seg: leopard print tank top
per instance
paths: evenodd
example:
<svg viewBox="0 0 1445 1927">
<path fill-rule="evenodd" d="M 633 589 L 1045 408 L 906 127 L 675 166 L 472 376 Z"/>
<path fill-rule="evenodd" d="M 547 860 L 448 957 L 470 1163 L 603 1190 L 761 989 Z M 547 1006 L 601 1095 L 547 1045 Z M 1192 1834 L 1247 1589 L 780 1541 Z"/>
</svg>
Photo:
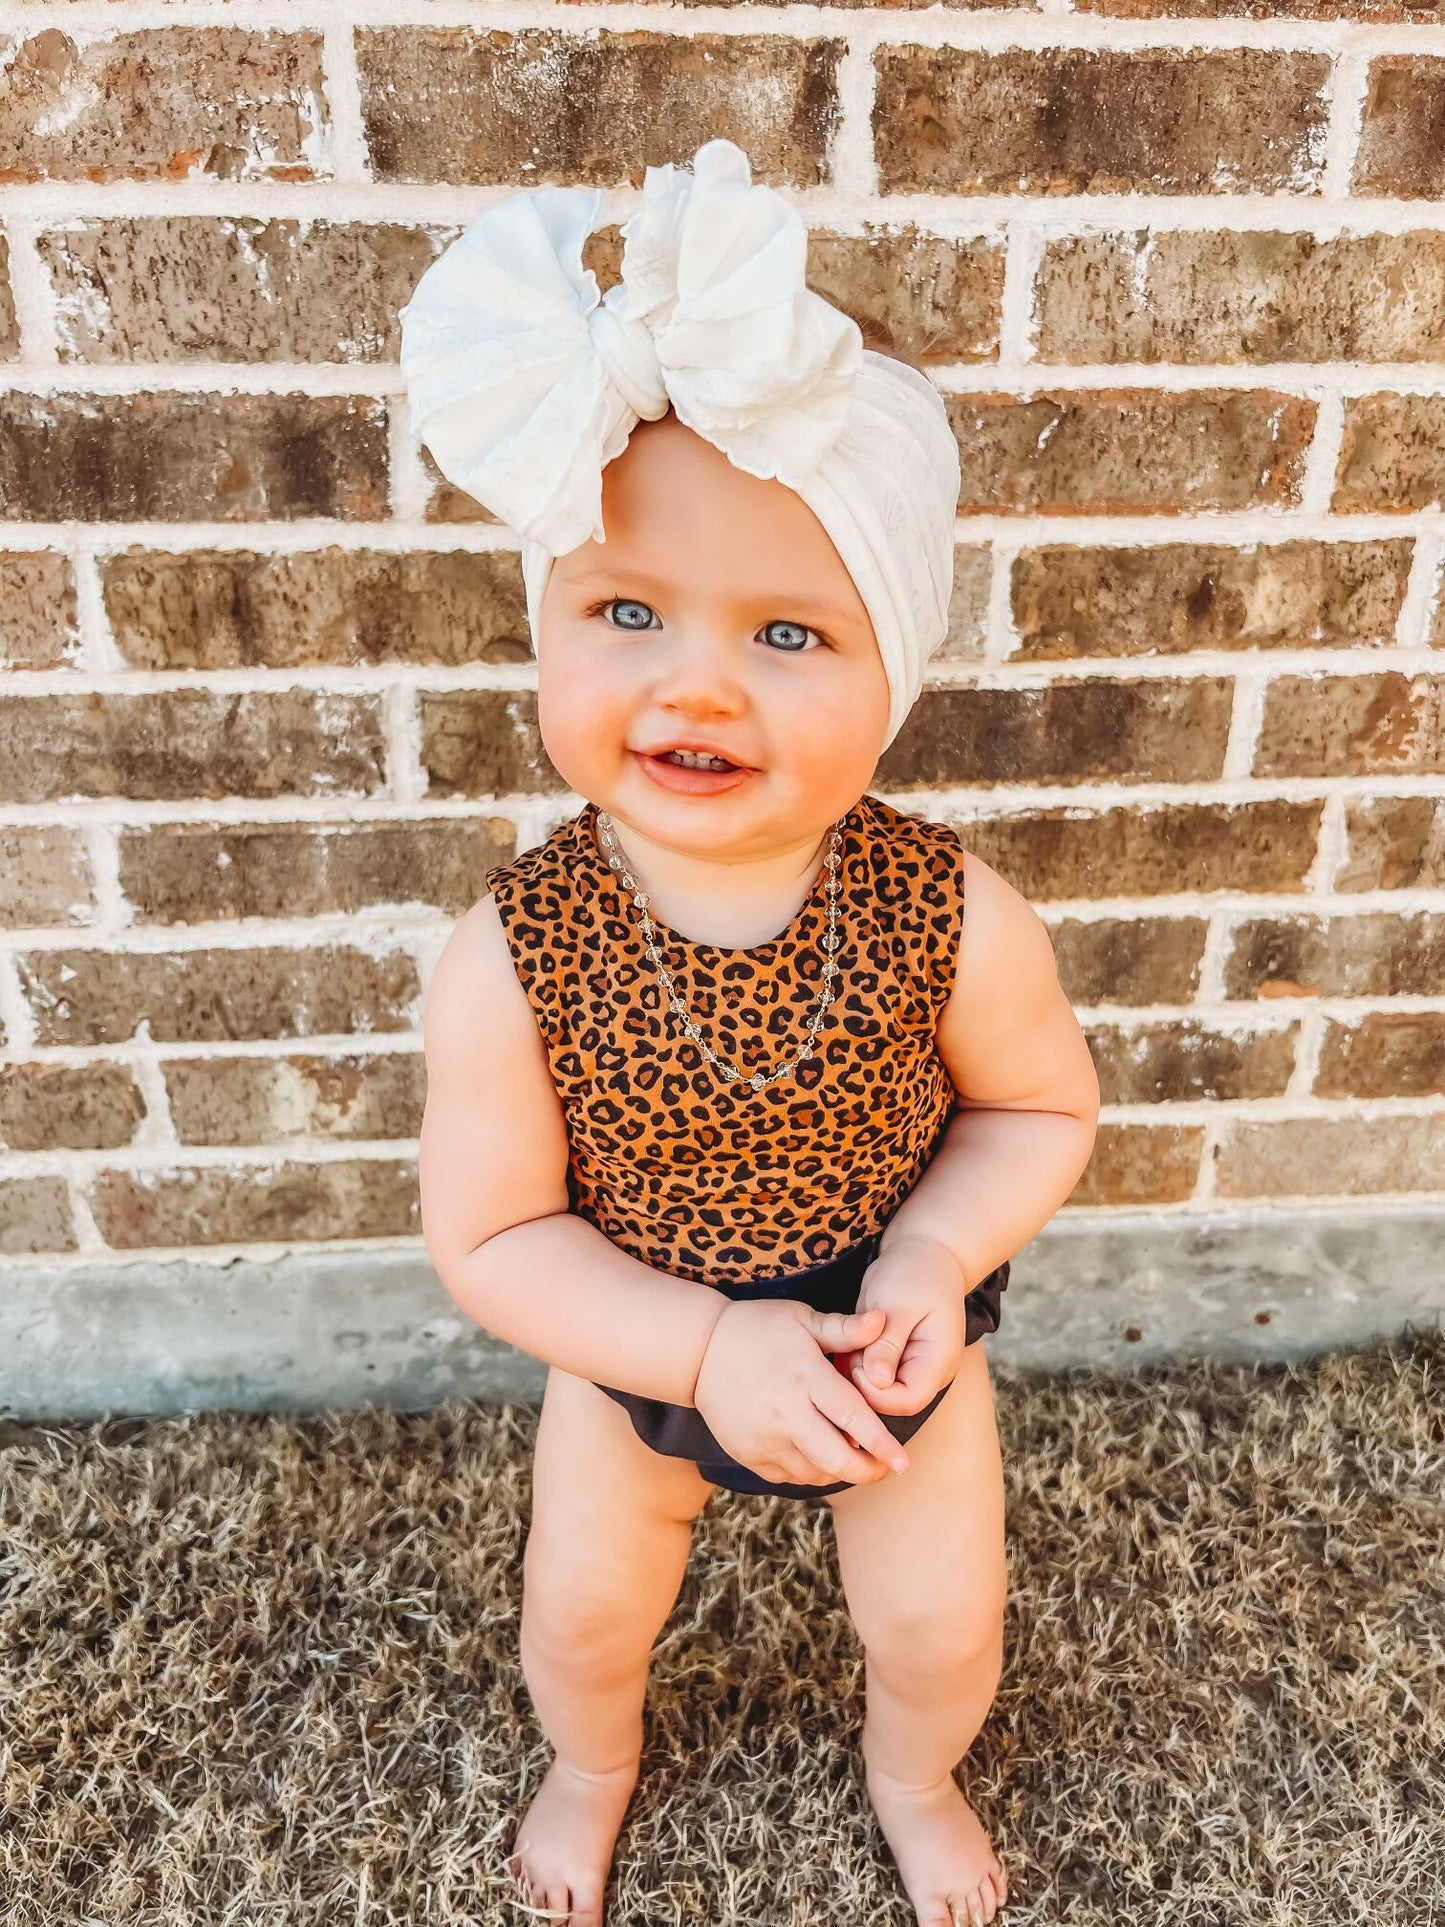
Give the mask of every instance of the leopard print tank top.
<svg viewBox="0 0 1445 1927">
<path fill-rule="evenodd" d="M 540 1028 L 567 1122 L 570 1206 L 652 1269 L 718 1286 L 816 1265 L 881 1230 L 922 1174 L 955 1108 L 955 1091 L 934 1039 L 953 984 L 964 899 L 964 851 L 954 830 L 910 816 L 866 793 L 841 823 L 838 961 L 843 972 L 808 1059 L 761 1091 L 719 1075 L 680 1026 L 645 948 L 638 913 L 599 846 L 591 802 L 537 845 L 487 875 L 518 976 Z M 748 1075 L 771 1070 L 801 1047 L 822 974 L 827 870 L 821 866 L 811 893 L 787 929 L 769 942 L 739 950 L 686 939 L 654 917 L 657 938 L 680 993 L 715 1052 Z"/>
</svg>

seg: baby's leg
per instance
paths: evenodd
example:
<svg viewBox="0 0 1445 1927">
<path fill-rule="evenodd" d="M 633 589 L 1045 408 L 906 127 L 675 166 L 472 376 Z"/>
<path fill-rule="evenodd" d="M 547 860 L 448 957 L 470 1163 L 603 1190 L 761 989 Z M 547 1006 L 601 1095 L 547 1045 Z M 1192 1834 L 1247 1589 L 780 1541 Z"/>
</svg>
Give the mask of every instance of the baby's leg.
<svg viewBox="0 0 1445 1927">
<path fill-rule="evenodd" d="M 689 1553 L 693 1520 L 713 1489 L 690 1461 L 659 1456 L 638 1437 L 625 1410 L 589 1381 L 551 1367 L 546 1384 L 533 1463 L 532 1518 L 524 1556 L 520 1659 L 538 1720 L 557 1754 L 518 1830 L 510 1862 L 525 1898 L 579 1927 L 601 1927 L 603 1897 L 616 1839 L 637 1777 L 649 1654 L 676 1597 Z"/>
<path fill-rule="evenodd" d="M 952 1770 L 967 1751 L 994 1698 L 1002 1666 L 1006 1581 L 1002 1466 L 989 1375 L 981 1342 L 966 1347 L 957 1376 L 939 1405 L 908 1443 L 908 1471 L 830 1496 L 844 1589 L 865 1650 L 866 1712 L 862 1747 L 870 1796 L 921 1927 L 990 1921 L 1006 1897 L 1006 1879 L 983 1829 L 952 1778 Z"/>
</svg>

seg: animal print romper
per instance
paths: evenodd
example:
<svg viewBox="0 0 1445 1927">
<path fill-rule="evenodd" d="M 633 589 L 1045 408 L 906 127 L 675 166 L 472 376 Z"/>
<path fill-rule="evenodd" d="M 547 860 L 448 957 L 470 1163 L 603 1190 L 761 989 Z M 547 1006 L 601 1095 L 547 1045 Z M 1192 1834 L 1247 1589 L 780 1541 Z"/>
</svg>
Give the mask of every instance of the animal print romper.
<svg viewBox="0 0 1445 1927">
<path fill-rule="evenodd" d="M 646 950 L 638 914 L 598 844 L 594 803 L 487 878 L 563 1104 L 568 1139 L 570 1207 L 643 1264 L 742 1298 L 798 1298 L 822 1310 L 852 1311 L 887 1222 L 924 1172 L 956 1108 L 954 1089 L 934 1037 L 953 984 L 964 895 L 964 851 L 952 829 L 915 818 L 866 793 L 841 823 L 838 961 L 842 974 L 808 1059 L 762 1090 L 720 1076 L 681 1028 Z M 744 950 L 688 940 L 652 915 L 667 966 L 714 1051 L 748 1075 L 769 1071 L 798 1048 L 818 999 L 826 909 L 824 866 L 803 906 L 781 936 Z M 601 1386 L 628 1411 L 638 1435 L 660 1453 L 693 1459 L 706 1479 L 735 1491 L 818 1498 L 847 1486 L 771 1483 L 727 1455 L 696 1410 Z M 1007 1261 L 968 1293 L 966 1343 L 998 1328 Z M 882 1415 L 889 1432 L 905 1443 L 934 1410 L 948 1386 L 916 1414 Z"/>
</svg>

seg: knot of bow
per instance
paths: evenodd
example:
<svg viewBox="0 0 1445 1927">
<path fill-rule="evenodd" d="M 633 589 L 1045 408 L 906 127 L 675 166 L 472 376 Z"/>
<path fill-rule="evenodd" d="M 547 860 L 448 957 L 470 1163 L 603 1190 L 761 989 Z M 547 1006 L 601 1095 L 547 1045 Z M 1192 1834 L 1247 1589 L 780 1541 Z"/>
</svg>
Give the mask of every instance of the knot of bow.
<svg viewBox="0 0 1445 1927">
<path fill-rule="evenodd" d="M 806 286 L 807 229 L 798 211 L 773 189 L 753 184 L 747 155 L 730 140 L 714 139 L 699 147 L 691 169 L 648 166 L 638 205 L 622 225 L 621 279 L 604 296 L 581 258 L 584 240 L 601 222 L 604 198 L 598 189 L 541 188 L 510 197 L 481 214 L 426 270 L 401 314 L 401 366 L 417 431 L 445 475 L 523 536 L 557 556 L 602 535 L 601 471 L 623 448 L 637 419 L 658 419 L 669 409 L 745 471 L 798 489 L 813 473 L 844 427 L 864 351 L 857 323 Z"/>
</svg>

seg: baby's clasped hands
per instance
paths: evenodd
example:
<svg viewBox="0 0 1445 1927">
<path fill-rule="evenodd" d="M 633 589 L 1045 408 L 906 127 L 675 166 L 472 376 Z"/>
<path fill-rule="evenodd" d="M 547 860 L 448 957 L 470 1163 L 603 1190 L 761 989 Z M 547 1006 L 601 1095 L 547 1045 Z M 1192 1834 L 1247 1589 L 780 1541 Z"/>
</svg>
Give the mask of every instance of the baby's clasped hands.
<svg viewBox="0 0 1445 1927">
<path fill-rule="evenodd" d="M 887 1324 L 864 1346 L 837 1361 L 876 1411 L 899 1417 L 919 1411 L 955 1376 L 964 1354 L 967 1329 L 966 1295 L 969 1288 L 957 1260 L 934 1239 L 911 1235 L 881 1248 L 862 1278 L 856 1311 L 883 1311 Z"/>
<path fill-rule="evenodd" d="M 823 1313 L 797 1300 L 739 1300 L 723 1308 L 704 1351 L 693 1401 L 718 1443 L 739 1462 L 769 1480 L 806 1485 L 873 1482 L 908 1467 L 908 1456 L 859 1389 L 836 1369 L 827 1354 L 865 1347 L 885 1330 L 886 1314 L 881 1307 L 849 1313 Z"/>
</svg>

